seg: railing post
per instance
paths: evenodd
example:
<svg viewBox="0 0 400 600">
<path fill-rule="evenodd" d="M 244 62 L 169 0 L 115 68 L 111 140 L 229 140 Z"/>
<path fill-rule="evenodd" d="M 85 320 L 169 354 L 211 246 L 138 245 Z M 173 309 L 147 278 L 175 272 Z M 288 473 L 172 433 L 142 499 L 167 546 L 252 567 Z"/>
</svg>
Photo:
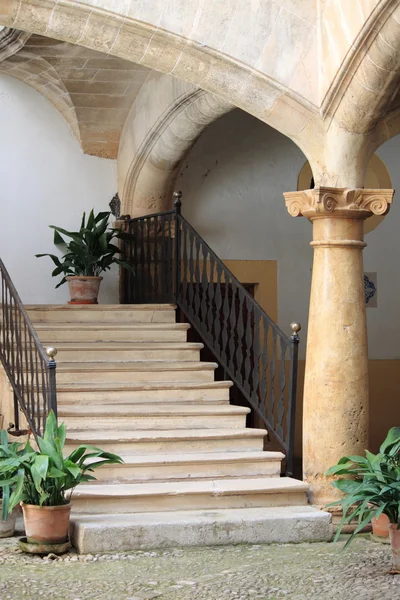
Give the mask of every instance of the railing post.
<svg viewBox="0 0 400 600">
<path fill-rule="evenodd" d="M 56 383 L 56 364 L 55 357 L 57 354 L 57 349 L 49 346 L 46 350 L 46 353 L 49 358 L 48 366 L 49 372 L 49 395 L 48 410 L 51 411 L 52 409 L 57 419 L 57 406 Z"/>
<path fill-rule="evenodd" d="M 19 405 L 18 398 L 15 392 L 15 390 L 13 395 L 14 397 L 14 426 L 15 430 L 19 430 L 20 423 L 19 418 Z"/>
<path fill-rule="evenodd" d="M 298 323 L 291 323 L 290 327 L 292 331 L 291 340 L 291 366 L 289 398 L 289 409 L 288 434 L 288 450 L 286 460 L 286 476 L 290 477 L 293 476 L 294 448 L 295 436 L 296 397 L 297 393 L 298 358 L 298 347 L 300 339 L 298 334 L 301 329 L 301 325 Z"/>
<path fill-rule="evenodd" d="M 175 191 L 173 194 L 174 201 L 175 215 L 175 281 L 174 300 L 176 305 L 178 306 L 178 300 L 179 294 L 180 283 L 181 249 L 181 236 L 180 225 L 181 205 L 182 191 Z M 178 307 L 177 309 L 177 321 L 180 322 L 180 312 Z"/>
</svg>

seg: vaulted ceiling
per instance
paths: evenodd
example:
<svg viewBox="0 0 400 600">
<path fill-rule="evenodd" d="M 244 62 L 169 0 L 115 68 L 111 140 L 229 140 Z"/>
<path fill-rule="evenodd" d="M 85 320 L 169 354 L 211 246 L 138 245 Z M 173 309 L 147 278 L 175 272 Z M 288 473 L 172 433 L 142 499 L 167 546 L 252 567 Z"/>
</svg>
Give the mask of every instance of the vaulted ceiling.
<svg viewBox="0 0 400 600">
<path fill-rule="evenodd" d="M 86 48 L 37 35 L 31 35 L 16 47 L 17 52 L 3 59 L 0 63 L 0 71 L 23 81 L 36 89 L 51 101 L 64 116 L 80 142 L 84 153 L 115 159 L 118 151 L 120 134 L 129 111 L 138 93 L 151 70 L 145 67 Z"/>
</svg>

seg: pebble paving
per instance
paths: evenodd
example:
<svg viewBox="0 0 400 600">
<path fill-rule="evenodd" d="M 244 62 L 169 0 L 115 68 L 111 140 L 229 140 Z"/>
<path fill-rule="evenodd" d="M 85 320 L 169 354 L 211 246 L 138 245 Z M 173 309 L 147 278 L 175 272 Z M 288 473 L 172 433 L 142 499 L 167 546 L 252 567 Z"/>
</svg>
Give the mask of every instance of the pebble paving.
<svg viewBox="0 0 400 600">
<path fill-rule="evenodd" d="M 140 551 L 114 554 L 76 555 L 73 551 L 58 558 L 54 555 L 40 557 L 24 554 L 19 551 L 16 538 L 0 540 L 0 600 L 249 600 L 315 600 L 400 600 L 400 577 L 387 574 L 391 566 L 390 546 L 373 542 L 367 537 L 359 537 L 344 551 L 342 540 L 337 543 L 317 543 L 234 546 L 172 549 L 155 551 Z"/>
</svg>

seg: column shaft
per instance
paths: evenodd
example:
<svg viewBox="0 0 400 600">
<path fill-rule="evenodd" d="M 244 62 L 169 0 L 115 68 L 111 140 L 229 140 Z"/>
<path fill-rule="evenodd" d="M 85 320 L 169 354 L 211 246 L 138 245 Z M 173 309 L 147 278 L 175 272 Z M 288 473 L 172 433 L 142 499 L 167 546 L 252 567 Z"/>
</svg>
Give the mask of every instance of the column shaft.
<svg viewBox="0 0 400 600">
<path fill-rule="evenodd" d="M 303 409 L 303 478 L 310 483 L 312 503 L 322 507 L 337 498 L 338 491 L 330 485 L 331 480 L 325 477 L 325 472 L 343 456 L 363 453 L 368 446 L 368 358 L 362 251 L 365 246 L 363 239 L 363 221 L 373 214 L 386 214 L 393 196 L 393 190 L 372 190 L 322 187 L 300 192 L 290 192 L 285 195 L 287 207 L 292 216 L 306 216 L 313 224 L 313 238 L 314 258 L 308 329 Z"/>
<path fill-rule="evenodd" d="M 342 456 L 348 454 L 361 454 L 368 445 L 368 354 L 363 279 L 363 220 L 332 217 L 313 218 L 314 243 L 314 257 L 308 329 L 303 422 L 303 476 L 311 485 L 313 502 L 322 506 L 333 499 L 334 489 L 323 473 Z"/>
</svg>

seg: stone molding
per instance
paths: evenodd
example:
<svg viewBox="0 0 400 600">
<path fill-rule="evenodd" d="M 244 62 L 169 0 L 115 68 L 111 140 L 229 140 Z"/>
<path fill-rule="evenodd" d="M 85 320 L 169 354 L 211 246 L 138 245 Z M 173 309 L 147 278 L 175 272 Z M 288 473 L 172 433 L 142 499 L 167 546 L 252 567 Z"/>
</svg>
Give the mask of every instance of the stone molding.
<svg viewBox="0 0 400 600">
<path fill-rule="evenodd" d="M 2 61 L 16 53 L 23 47 L 31 35 L 29 32 L 21 31 L 12 28 L 4 27 L 0 32 L 0 61 Z"/>
<path fill-rule="evenodd" d="M 320 217 L 332 217 L 337 216 L 351 218 L 365 219 L 373 215 L 383 215 L 388 214 L 395 190 L 389 189 L 337 188 L 327 187 L 317 187 L 309 190 L 290 192 L 284 194 L 286 206 L 290 215 L 294 217 L 304 216 L 311 220 Z"/>
<path fill-rule="evenodd" d="M 234 106 L 217 96 L 191 86 L 181 84 L 169 76 L 160 74 L 147 81 L 138 94 L 123 128 L 118 163 L 118 184 L 122 205 L 122 213 L 136 217 L 170 208 L 174 183 L 183 159 L 203 130 L 220 117 L 232 110 Z M 146 105 L 146 114 L 139 108 Z"/>
</svg>

